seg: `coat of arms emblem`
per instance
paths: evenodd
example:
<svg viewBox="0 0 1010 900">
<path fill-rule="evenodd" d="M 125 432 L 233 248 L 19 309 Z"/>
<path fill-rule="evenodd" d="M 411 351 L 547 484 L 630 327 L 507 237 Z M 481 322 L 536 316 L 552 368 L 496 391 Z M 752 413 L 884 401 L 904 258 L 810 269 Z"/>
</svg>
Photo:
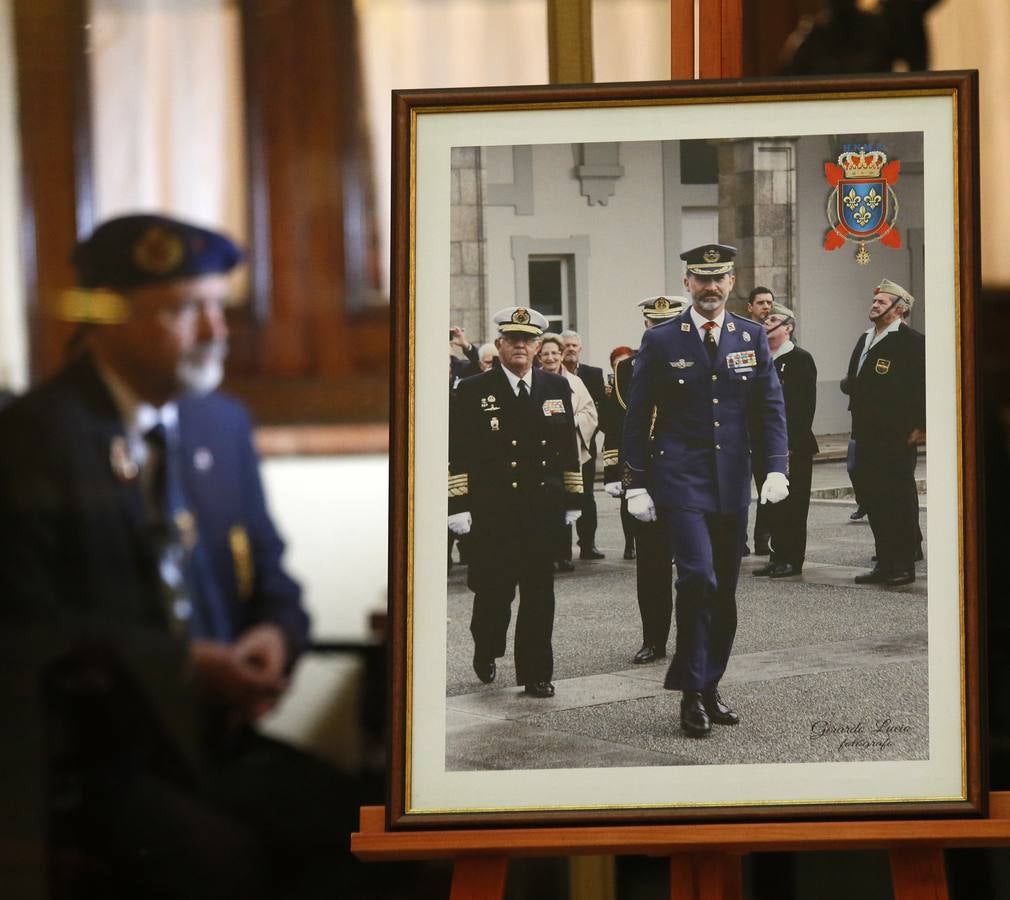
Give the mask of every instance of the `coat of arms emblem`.
<svg viewBox="0 0 1010 900">
<path fill-rule="evenodd" d="M 884 246 L 899 250 L 902 245 L 899 232 L 894 228 L 898 213 L 898 200 L 893 188 L 900 174 L 900 161 L 889 160 L 880 146 L 845 145 L 837 163 L 829 162 L 824 163 L 825 178 L 832 189 L 827 206 L 828 231 L 822 244 L 826 251 L 836 250 L 848 242 L 857 243 L 856 262 L 866 266 L 871 258 L 866 244 L 879 240 Z"/>
</svg>

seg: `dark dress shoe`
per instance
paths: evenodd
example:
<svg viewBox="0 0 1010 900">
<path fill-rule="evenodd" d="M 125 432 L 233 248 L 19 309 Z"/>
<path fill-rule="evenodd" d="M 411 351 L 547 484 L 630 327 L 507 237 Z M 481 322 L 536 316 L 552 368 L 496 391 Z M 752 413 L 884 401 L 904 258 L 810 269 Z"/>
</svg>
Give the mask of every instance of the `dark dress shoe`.
<svg viewBox="0 0 1010 900">
<path fill-rule="evenodd" d="M 496 674 L 496 662 L 494 658 L 486 659 L 482 659 L 475 655 L 473 659 L 473 668 L 477 676 L 482 683 L 489 684 L 495 681 Z"/>
<path fill-rule="evenodd" d="M 636 549 L 632 546 L 626 546 L 623 553 L 623 558 L 626 560 L 634 560 L 636 557 Z"/>
<path fill-rule="evenodd" d="M 787 563 L 776 563 L 768 574 L 772 578 L 780 578 L 800 575 L 802 571 L 802 567 Z"/>
<path fill-rule="evenodd" d="M 854 581 L 857 584 L 872 584 L 883 583 L 889 577 L 889 573 L 885 570 L 876 567 L 869 572 L 855 576 Z"/>
<path fill-rule="evenodd" d="M 555 563 L 556 572 L 572 572 L 576 569 L 574 563 L 570 560 L 560 560 Z"/>
<path fill-rule="evenodd" d="M 706 712 L 712 723 L 731 726 L 739 724 L 739 715 L 724 703 L 717 689 L 701 692 L 702 701 Z"/>
<path fill-rule="evenodd" d="M 528 695 L 539 698 L 549 698 L 555 696 L 555 687 L 551 682 L 545 681 L 525 685 L 524 692 Z"/>
<path fill-rule="evenodd" d="M 853 521 L 862 519 L 866 516 L 866 512 L 862 508 L 857 506 L 856 510 L 851 513 L 849 517 Z"/>
<path fill-rule="evenodd" d="M 768 556 L 771 552 L 769 545 L 766 541 L 759 541 L 755 540 L 754 555 L 761 556 Z"/>
<path fill-rule="evenodd" d="M 600 551 L 594 546 L 587 550 L 580 550 L 580 559 L 587 560 L 596 560 L 605 558 L 605 554 Z"/>
<path fill-rule="evenodd" d="M 908 569 L 906 570 L 897 570 L 892 572 L 884 579 L 883 583 L 887 586 L 895 587 L 909 584 L 914 582 L 916 578 L 914 569 Z"/>
<path fill-rule="evenodd" d="M 707 736 L 711 730 L 711 721 L 704 704 L 701 693 L 697 691 L 685 691 L 682 696 L 680 708 L 680 723 L 682 731 L 690 737 L 699 738 Z"/>
<path fill-rule="evenodd" d="M 654 645 L 643 643 L 642 647 L 636 653 L 633 658 L 634 664 L 643 664 L 652 662 L 658 659 L 665 658 L 666 654 L 665 649 L 660 650 Z"/>
<path fill-rule="evenodd" d="M 752 571 L 752 575 L 757 576 L 767 576 L 771 574 L 777 564 L 770 562 Z"/>
</svg>

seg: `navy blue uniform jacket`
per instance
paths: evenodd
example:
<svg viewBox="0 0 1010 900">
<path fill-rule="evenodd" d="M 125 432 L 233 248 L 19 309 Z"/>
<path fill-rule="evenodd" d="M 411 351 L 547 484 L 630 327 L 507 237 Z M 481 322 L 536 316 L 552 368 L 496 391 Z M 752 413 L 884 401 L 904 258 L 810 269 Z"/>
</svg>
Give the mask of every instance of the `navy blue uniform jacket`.
<svg viewBox="0 0 1010 900">
<path fill-rule="evenodd" d="M 648 488 L 657 507 L 725 513 L 738 511 L 750 503 L 751 446 L 760 448 L 768 472 L 787 473 L 788 459 L 787 437 L 782 390 L 770 356 L 763 326 L 727 312 L 724 320 L 715 361 L 712 365 L 688 310 L 676 318 L 645 331 L 635 362 L 624 425 L 623 446 L 626 488 Z M 753 353 L 752 365 L 739 356 L 731 366 L 728 355 Z M 656 411 L 653 442 L 649 438 L 653 407 Z"/>
</svg>

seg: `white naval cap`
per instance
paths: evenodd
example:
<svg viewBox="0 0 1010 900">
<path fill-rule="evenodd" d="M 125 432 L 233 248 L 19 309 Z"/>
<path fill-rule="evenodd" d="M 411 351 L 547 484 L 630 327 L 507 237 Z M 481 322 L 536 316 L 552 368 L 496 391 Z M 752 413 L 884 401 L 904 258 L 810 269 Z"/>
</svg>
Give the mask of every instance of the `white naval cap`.
<svg viewBox="0 0 1010 900">
<path fill-rule="evenodd" d="M 545 316 L 533 309 L 526 307 L 508 307 L 495 313 L 492 319 L 500 334 L 515 333 L 520 333 L 539 336 L 546 330 L 549 324 Z"/>
</svg>

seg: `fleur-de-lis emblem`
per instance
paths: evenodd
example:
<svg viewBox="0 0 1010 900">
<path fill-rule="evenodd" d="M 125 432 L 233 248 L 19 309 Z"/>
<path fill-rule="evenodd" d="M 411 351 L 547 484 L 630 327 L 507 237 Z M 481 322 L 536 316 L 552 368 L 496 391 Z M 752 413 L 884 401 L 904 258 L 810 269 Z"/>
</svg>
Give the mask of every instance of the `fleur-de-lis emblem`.
<svg viewBox="0 0 1010 900">
<path fill-rule="evenodd" d="M 882 196 L 878 194 L 875 188 L 871 188 L 866 197 L 866 203 L 871 210 L 876 208 L 882 201 Z"/>
<path fill-rule="evenodd" d="M 865 206 L 861 206 L 858 212 L 853 213 L 853 218 L 860 226 L 864 226 L 869 222 L 872 217 L 872 213 L 867 210 Z"/>
<path fill-rule="evenodd" d="M 851 210 L 854 211 L 861 204 L 861 199 L 854 189 L 851 187 L 849 192 L 843 199 L 844 204 Z"/>
</svg>

